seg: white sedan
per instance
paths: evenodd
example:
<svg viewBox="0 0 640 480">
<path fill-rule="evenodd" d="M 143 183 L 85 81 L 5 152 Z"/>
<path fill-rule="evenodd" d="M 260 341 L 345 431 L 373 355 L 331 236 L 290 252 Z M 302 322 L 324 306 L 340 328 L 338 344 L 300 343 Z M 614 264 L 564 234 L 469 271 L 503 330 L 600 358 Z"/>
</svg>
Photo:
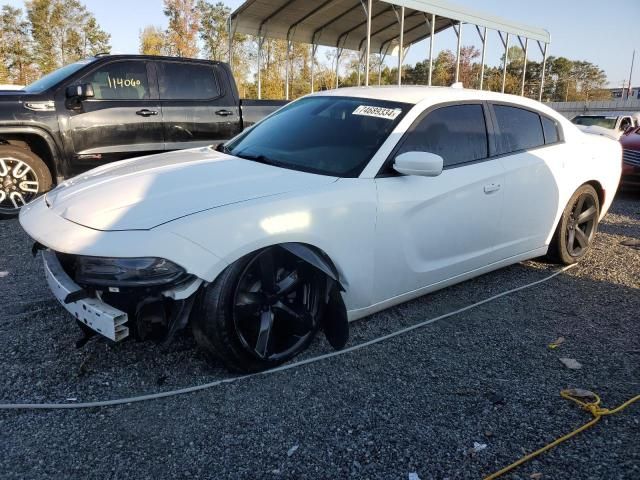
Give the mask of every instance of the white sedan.
<svg viewBox="0 0 640 480">
<path fill-rule="evenodd" d="M 546 254 L 564 264 L 576 262 L 587 253 L 600 220 L 612 202 L 621 175 L 621 146 L 612 140 L 584 134 L 562 116 L 532 99 L 457 88 L 382 87 L 339 89 L 307 96 L 290 104 L 223 145 L 127 160 L 101 167 L 63 183 L 21 210 L 19 221 L 44 255 L 47 281 L 56 296 L 88 333 L 96 331 L 116 341 L 132 333 L 138 337 L 169 336 L 190 324 L 200 346 L 236 371 L 258 371 L 284 362 L 305 349 L 320 329 L 336 349 L 345 345 L 348 335 L 348 322 L 486 272 Z"/>
</svg>

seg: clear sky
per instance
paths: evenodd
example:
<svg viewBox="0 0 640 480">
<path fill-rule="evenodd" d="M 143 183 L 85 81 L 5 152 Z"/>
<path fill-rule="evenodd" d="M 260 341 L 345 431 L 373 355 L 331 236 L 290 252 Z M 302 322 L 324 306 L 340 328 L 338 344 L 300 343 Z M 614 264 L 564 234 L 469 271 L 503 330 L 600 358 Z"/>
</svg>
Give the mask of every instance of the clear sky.
<svg viewBox="0 0 640 480">
<path fill-rule="evenodd" d="M 640 0 L 618 0 L 614 2 L 599 0 L 452 0 L 453 3 L 522 23 L 544 28 L 551 33 L 550 55 L 567 57 L 576 60 L 586 60 L 596 64 L 605 70 L 611 86 L 619 86 L 628 79 L 632 52 L 635 48 L 637 52 L 632 83 L 640 86 Z M 138 53 L 138 33 L 146 25 L 151 24 L 166 27 L 167 23 L 162 11 L 162 0 L 82 0 L 89 10 L 93 12 L 102 28 L 111 34 L 111 41 L 114 53 Z M 487 63 L 497 65 L 502 52 L 500 41 L 495 32 L 489 35 L 487 58 Z M 412 46 L 406 61 L 413 64 L 426 58 L 428 54 L 428 42 L 423 42 Z M 435 36 L 435 52 L 443 48 L 455 49 L 455 35 L 449 30 Z M 463 44 L 472 43 L 479 46 L 480 42 L 475 30 L 468 26 L 463 33 Z M 9 4 L 19 7 L 24 7 L 24 0 L 0 0 L 0 4 Z M 541 56 L 535 45 L 530 45 L 531 59 L 540 60 Z M 224 0 L 233 10 L 241 4 L 244 0 Z"/>
</svg>

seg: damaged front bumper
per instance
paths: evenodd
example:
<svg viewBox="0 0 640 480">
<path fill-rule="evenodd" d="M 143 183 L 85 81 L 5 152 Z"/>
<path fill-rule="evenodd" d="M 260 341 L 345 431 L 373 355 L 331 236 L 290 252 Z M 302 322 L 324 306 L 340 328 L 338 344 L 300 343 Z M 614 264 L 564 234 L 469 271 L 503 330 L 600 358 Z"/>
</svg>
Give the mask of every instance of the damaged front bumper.
<svg viewBox="0 0 640 480">
<path fill-rule="evenodd" d="M 129 336 L 133 321 L 138 324 L 144 322 L 148 311 L 148 305 L 152 302 L 172 301 L 175 306 L 167 313 L 158 314 L 159 308 L 154 310 L 153 320 L 165 324 L 169 338 L 178 330 L 186 326 L 196 292 L 203 283 L 201 279 L 193 278 L 189 281 L 163 287 L 152 296 L 142 288 L 137 295 L 135 291 L 126 293 L 127 302 L 110 302 L 119 305 L 126 305 L 130 308 L 117 308 L 102 300 L 104 296 L 112 298 L 120 292 L 118 288 L 99 287 L 105 291 L 97 290 L 89 291 L 76 283 L 65 270 L 55 251 L 47 249 L 42 251 L 46 279 L 52 292 L 64 308 L 81 324 L 111 340 L 118 342 Z"/>
<path fill-rule="evenodd" d="M 46 278 L 52 292 L 61 304 L 76 320 L 98 333 L 112 340 L 117 342 L 129 336 L 128 314 L 109 305 L 96 298 L 87 298 L 75 300 L 79 292 L 83 292 L 82 288 L 74 282 L 64 270 L 55 253 L 49 249 L 42 252 Z"/>
</svg>

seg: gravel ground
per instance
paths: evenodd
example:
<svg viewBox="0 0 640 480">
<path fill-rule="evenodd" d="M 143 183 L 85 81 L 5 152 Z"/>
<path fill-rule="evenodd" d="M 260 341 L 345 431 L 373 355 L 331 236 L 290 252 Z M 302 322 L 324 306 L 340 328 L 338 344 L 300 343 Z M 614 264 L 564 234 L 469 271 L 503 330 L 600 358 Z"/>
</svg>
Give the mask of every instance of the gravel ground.
<svg viewBox="0 0 640 480">
<path fill-rule="evenodd" d="M 336 478 L 406 479 L 414 471 L 423 479 L 481 478 L 589 420 L 590 416 L 559 396 L 560 389 L 579 386 L 600 393 L 605 406 L 614 407 L 640 391 L 640 250 L 621 245 L 622 241 L 640 238 L 640 195 L 627 194 L 619 197 L 602 224 L 594 248 L 579 266 L 541 285 L 514 294 L 377 345 L 289 371 L 228 384 L 194 394 L 112 408 L 42 412 L 0 411 L 0 478 L 231 478 L 235 479 Z M 169 347 L 131 341 L 113 346 L 97 339 L 78 351 L 73 347 L 79 331 L 46 289 L 40 260 L 29 255 L 30 241 L 15 221 L 0 222 L 0 402 L 66 402 L 108 399 L 173 389 L 230 377 L 221 366 L 207 364 L 186 335 Z M 640 479 L 640 403 L 602 421 L 596 427 L 504 477 L 521 478 L 586 479 Z M 547 276 L 558 267 L 534 260 L 515 265 L 407 303 L 352 324 L 351 346 Z M 325 340 L 319 337 L 302 359 L 331 351 Z M 583 365 L 580 370 L 568 370 L 558 359 L 562 357 L 574 358 Z M 562 335 L 567 341 L 553 351 L 546 345 Z M 486 444 L 486 448 L 471 455 L 474 442 Z"/>
</svg>

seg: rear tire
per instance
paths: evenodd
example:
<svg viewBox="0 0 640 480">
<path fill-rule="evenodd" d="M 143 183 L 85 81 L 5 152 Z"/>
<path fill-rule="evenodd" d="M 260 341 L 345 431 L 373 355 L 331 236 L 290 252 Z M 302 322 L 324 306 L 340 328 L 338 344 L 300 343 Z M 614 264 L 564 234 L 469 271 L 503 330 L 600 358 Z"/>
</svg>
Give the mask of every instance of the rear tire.
<svg viewBox="0 0 640 480">
<path fill-rule="evenodd" d="M 326 279 L 319 271 L 276 245 L 246 256 L 229 266 L 213 283 L 206 287 L 199 298 L 192 324 L 194 337 L 199 346 L 208 356 L 220 359 L 229 370 L 245 373 L 257 372 L 277 366 L 291 359 L 307 348 L 319 330 L 326 296 Z"/>
<path fill-rule="evenodd" d="M 21 207 L 52 188 L 52 177 L 48 168 L 42 159 L 29 150 L 11 145 L 0 145 L 0 218 L 11 218 L 17 216 Z"/>
<path fill-rule="evenodd" d="M 585 184 L 578 189 L 572 196 L 564 210 L 552 239 L 547 256 L 553 261 L 567 265 L 576 263 L 588 252 L 597 231 L 598 222 L 600 211 L 599 198 L 596 191 L 591 185 Z"/>
</svg>

